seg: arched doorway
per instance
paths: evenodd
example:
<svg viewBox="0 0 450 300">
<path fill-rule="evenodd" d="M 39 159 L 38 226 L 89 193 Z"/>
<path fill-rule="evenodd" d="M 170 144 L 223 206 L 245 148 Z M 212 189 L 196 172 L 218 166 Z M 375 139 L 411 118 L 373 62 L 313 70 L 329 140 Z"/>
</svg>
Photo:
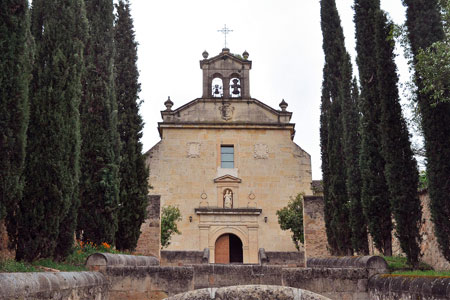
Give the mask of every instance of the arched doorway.
<svg viewBox="0 0 450 300">
<path fill-rule="evenodd" d="M 243 246 L 242 242 L 239 237 L 233 234 L 223 234 L 216 240 L 215 247 L 215 263 L 220 263 L 224 264 L 233 263 L 243 263 Z"/>
</svg>

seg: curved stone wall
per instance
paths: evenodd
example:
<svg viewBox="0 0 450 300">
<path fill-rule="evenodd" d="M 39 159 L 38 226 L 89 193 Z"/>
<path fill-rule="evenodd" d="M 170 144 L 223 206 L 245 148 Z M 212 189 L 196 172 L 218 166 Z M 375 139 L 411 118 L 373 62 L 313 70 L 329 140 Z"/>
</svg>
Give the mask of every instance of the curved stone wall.
<svg viewBox="0 0 450 300">
<path fill-rule="evenodd" d="M 386 262 L 382 257 L 376 256 L 363 256 L 359 257 L 355 256 L 353 257 L 337 257 L 315 258 L 309 258 L 307 261 L 307 267 L 312 268 L 316 268 L 320 267 L 325 268 L 363 268 L 383 270 L 387 270 L 388 266 Z"/>
<path fill-rule="evenodd" d="M 103 274 L 96 272 L 63 272 L 47 273 L 43 272 L 41 273 L 0 273 L 0 300 L 9 300 L 38 299 L 42 300 L 53 299 L 65 299 L 69 300 L 82 299 L 108 300 L 108 296 L 109 282 Z"/>
<path fill-rule="evenodd" d="M 139 256 L 118 254 L 104 253 L 94 253 L 88 257 L 85 265 L 91 269 L 94 267 L 137 267 L 158 266 L 160 261 L 155 257 L 151 256 Z"/>
<path fill-rule="evenodd" d="M 180 294 L 165 299 L 168 300 L 207 300 L 216 299 L 225 300 L 230 299 L 242 300 L 265 299 L 294 300 L 325 300 L 330 299 L 314 293 L 300 289 L 279 286 L 261 285 L 246 285 L 242 286 L 236 286 L 217 288 L 202 289 Z"/>
</svg>

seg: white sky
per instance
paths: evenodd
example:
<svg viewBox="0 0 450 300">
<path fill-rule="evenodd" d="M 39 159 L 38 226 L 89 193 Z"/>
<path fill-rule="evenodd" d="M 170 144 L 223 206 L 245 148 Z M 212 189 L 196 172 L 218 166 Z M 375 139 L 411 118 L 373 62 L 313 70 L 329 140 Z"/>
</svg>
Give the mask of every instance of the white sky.
<svg viewBox="0 0 450 300">
<path fill-rule="evenodd" d="M 204 50 L 209 52 L 210 57 L 217 55 L 224 46 L 223 34 L 216 32 L 225 25 L 234 30 L 227 38 L 227 45 L 231 52 L 240 54 L 247 50 L 253 63 L 250 75 L 250 95 L 276 109 L 283 98 L 289 105 L 288 110 L 293 112 L 292 122 L 296 124 L 296 135 L 294 141 L 312 156 L 313 179 L 322 179 L 321 169 L 319 127 L 322 70 L 324 61 L 320 23 L 320 8 L 318 0 L 231 0 L 227 1 L 207 0 L 168 0 L 162 1 L 130 0 L 138 47 L 140 78 L 142 89 L 140 96 L 144 101 L 141 111 L 145 124 L 142 140 L 145 152 L 160 140 L 157 128 L 157 122 L 161 121 L 160 111 L 165 109 L 163 103 L 169 95 L 174 103 L 174 109 L 196 98 L 201 97 L 202 91 L 202 78 L 199 64 Z M 347 49 L 355 59 L 355 50 L 352 0 L 336 0 L 345 34 Z M 405 10 L 400 0 L 381 0 L 382 8 L 387 11 L 396 23 L 403 23 Z M 404 75 L 401 80 L 408 80 L 407 67 L 401 54 L 399 68 Z"/>
</svg>

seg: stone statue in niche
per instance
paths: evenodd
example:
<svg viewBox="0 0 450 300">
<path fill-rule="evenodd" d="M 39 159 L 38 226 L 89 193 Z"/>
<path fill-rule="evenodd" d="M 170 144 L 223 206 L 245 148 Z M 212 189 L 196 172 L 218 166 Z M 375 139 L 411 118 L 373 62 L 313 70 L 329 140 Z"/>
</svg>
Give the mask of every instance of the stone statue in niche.
<svg viewBox="0 0 450 300">
<path fill-rule="evenodd" d="M 223 207 L 226 208 L 233 208 L 233 191 L 232 193 L 231 189 L 226 189 L 224 190 L 223 203 Z"/>
</svg>

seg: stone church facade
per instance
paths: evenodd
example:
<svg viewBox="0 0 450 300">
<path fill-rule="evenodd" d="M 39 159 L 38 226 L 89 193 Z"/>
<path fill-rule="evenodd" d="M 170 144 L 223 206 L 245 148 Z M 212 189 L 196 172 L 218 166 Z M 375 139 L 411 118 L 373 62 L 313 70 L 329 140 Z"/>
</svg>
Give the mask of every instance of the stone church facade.
<svg viewBox="0 0 450 300">
<path fill-rule="evenodd" d="M 157 125 L 162 140 L 147 152 L 147 163 L 150 170 L 149 183 L 152 187 L 148 194 L 159 196 L 161 208 L 169 205 L 178 206 L 183 219 L 177 225 L 182 234 L 173 236 L 167 251 L 202 251 L 209 248 L 209 263 L 228 263 L 233 262 L 258 263 L 258 249 L 263 248 L 267 251 L 288 252 L 296 251 L 289 232 L 281 230 L 277 220 L 276 211 L 287 205 L 288 201 L 299 193 L 311 196 L 311 156 L 293 142 L 295 124 L 290 123 L 292 113 L 286 110 L 288 104 L 283 101 L 277 110 L 250 96 L 250 82 L 249 77 L 252 64 L 246 51 L 242 56 L 232 55 L 227 48 L 218 55 L 209 59 L 205 50 L 200 65 L 203 72 L 203 96 L 175 109 L 170 98 L 165 103 L 166 109 L 160 113 L 163 120 Z M 152 224 L 148 221 L 142 225 L 142 235 L 138 245 L 139 251 L 146 248 Z"/>
</svg>

